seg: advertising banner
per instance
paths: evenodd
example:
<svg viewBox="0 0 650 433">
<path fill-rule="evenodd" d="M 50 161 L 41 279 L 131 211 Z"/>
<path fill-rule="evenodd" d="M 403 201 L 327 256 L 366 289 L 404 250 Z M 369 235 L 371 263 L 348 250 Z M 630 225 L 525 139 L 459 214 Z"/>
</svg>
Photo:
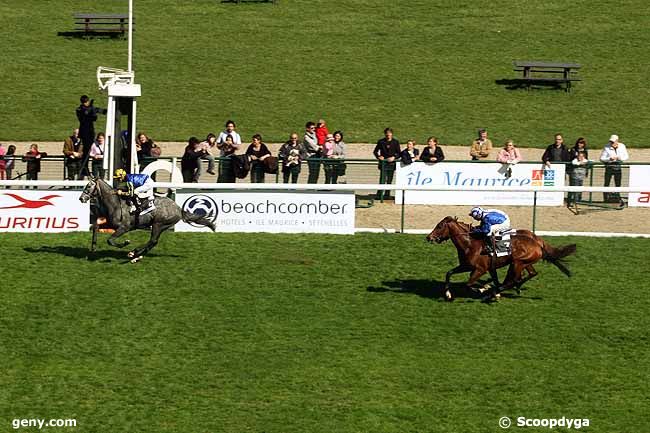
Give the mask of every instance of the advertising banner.
<svg viewBox="0 0 650 433">
<path fill-rule="evenodd" d="M 507 191 L 507 189 L 534 187 L 565 186 L 565 166 L 561 164 L 554 164 L 549 168 L 544 168 L 541 163 L 522 163 L 511 166 L 511 174 L 507 170 L 508 166 L 500 163 L 447 163 L 427 164 L 419 161 L 409 165 L 398 164 L 396 176 L 398 186 L 426 186 L 459 187 L 458 191 L 406 191 L 405 204 L 475 205 L 517 205 L 532 206 L 534 192 L 523 192 Z M 548 206 L 559 206 L 563 204 L 564 192 L 546 192 L 537 194 L 537 205 Z M 474 187 L 493 187 L 495 191 L 476 191 Z M 396 203 L 402 203 L 402 191 L 396 191 Z"/>
<path fill-rule="evenodd" d="M 36 232 L 51 233 L 89 230 L 90 224 L 90 212 L 88 203 L 83 204 L 79 201 L 80 191 L 17 190 L 3 189 L 0 193 L 0 232 Z"/>
<path fill-rule="evenodd" d="M 183 210 L 208 217 L 214 221 L 219 232 L 257 232 L 280 233 L 315 233 L 354 234 L 355 222 L 355 197 L 353 192 L 342 192 L 318 193 L 293 191 L 289 192 L 257 192 L 237 191 L 233 192 L 203 193 L 180 193 L 176 195 L 176 202 Z M 211 231 L 207 228 L 186 223 L 181 221 L 175 227 L 175 231 Z"/>
<path fill-rule="evenodd" d="M 630 165 L 629 186 L 634 187 L 645 188 L 645 190 L 640 193 L 629 193 L 628 206 L 633 207 L 650 207 L 650 165 Z"/>
</svg>

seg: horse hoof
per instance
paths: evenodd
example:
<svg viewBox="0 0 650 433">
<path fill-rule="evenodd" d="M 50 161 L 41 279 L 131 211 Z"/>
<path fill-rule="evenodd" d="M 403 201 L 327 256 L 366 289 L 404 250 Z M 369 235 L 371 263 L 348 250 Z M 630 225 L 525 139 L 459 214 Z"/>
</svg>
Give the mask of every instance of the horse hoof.
<svg viewBox="0 0 650 433">
<path fill-rule="evenodd" d="M 139 256 L 134 258 L 129 262 L 131 263 L 135 263 L 139 262 L 142 258 L 142 256 Z"/>
<path fill-rule="evenodd" d="M 128 258 L 134 258 L 135 256 L 135 251 L 131 251 L 127 254 Z"/>
</svg>

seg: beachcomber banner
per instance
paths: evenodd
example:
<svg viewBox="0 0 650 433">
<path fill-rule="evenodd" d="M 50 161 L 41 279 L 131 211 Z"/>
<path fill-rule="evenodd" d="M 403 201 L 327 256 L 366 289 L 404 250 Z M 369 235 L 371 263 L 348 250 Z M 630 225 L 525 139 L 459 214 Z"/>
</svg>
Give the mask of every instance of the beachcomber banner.
<svg viewBox="0 0 650 433">
<path fill-rule="evenodd" d="M 0 232 L 43 232 L 48 233 L 78 231 L 85 231 L 89 230 L 90 211 L 88 202 L 84 204 L 79 201 L 80 191 L 17 190 L 11 189 L 0 190 Z"/>
<path fill-rule="evenodd" d="M 399 186 L 453 186 L 461 189 L 456 191 L 406 191 L 405 204 L 481 205 L 532 205 L 534 192 L 519 192 L 499 191 L 496 189 L 543 186 L 565 186 L 565 168 L 563 164 L 554 164 L 549 168 L 544 168 L 541 163 L 529 164 L 523 163 L 512 166 L 512 175 L 506 178 L 507 165 L 499 163 L 447 163 L 427 164 L 420 161 L 409 165 L 398 165 L 396 177 Z M 537 205 L 550 206 L 563 205 L 564 192 L 537 193 Z M 475 191 L 474 187 L 494 187 L 495 191 Z M 396 203 L 402 203 L 402 191 L 396 191 Z"/>
<path fill-rule="evenodd" d="M 638 193 L 629 193 L 628 206 L 633 207 L 650 207 L 650 165 L 631 165 L 629 175 L 629 186 L 634 187 L 645 188 L 645 191 Z"/>
<path fill-rule="evenodd" d="M 187 211 L 206 216 L 215 222 L 218 232 L 258 232 L 281 233 L 315 233 L 354 234 L 355 224 L 355 197 L 353 192 L 330 193 L 274 192 L 257 192 L 235 191 L 237 192 L 201 193 L 192 194 L 180 193 L 176 195 L 176 203 Z M 175 226 L 175 231 L 209 231 L 209 228 L 181 222 Z"/>
</svg>

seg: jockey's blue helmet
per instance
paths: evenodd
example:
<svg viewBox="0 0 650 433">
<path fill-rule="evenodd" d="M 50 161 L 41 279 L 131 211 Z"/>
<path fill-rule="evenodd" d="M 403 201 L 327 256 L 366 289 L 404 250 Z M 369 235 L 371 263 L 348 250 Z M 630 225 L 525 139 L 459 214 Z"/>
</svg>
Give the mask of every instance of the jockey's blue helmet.
<svg viewBox="0 0 650 433">
<path fill-rule="evenodd" d="M 478 220 L 482 218 L 483 217 L 484 211 L 481 207 L 473 207 L 468 215 Z"/>
</svg>

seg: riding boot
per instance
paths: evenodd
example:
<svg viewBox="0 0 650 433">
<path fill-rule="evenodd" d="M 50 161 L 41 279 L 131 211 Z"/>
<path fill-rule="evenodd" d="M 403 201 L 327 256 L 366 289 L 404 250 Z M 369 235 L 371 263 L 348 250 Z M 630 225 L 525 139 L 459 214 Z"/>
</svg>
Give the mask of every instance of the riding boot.
<svg viewBox="0 0 650 433">
<path fill-rule="evenodd" d="M 150 212 L 155 209 L 153 202 L 150 197 L 146 197 L 141 199 L 141 210 L 140 215 L 144 215 Z"/>
</svg>

